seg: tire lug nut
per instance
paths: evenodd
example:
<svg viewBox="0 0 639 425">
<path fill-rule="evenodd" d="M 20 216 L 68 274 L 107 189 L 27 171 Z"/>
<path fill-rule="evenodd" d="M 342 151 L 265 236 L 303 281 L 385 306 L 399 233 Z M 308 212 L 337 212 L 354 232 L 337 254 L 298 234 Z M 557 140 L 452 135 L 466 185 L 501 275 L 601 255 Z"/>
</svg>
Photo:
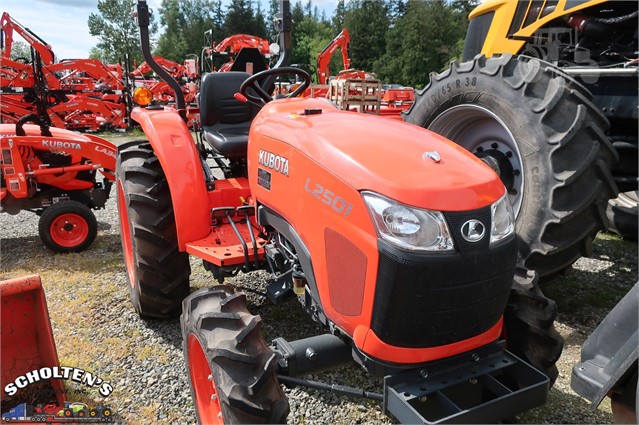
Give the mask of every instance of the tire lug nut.
<svg viewBox="0 0 639 425">
<path fill-rule="evenodd" d="M 513 175 L 515 176 L 519 176 L 521 173 L 522 172 L 518 169 L 514 169 L 516 170 L 513 170 Z"/>
<path fill-rule="evenodd" d="M 518 193 L 519 192 L 515 189 L 511 189 L 509 192 L 510 195 L 517 195 Z"/>
<path fill-rule="evenodd" d="M 491 146 L 493 149 L 497 149 L 498 147 L 498 143 L 492 143 Z"/>
<path fill-rule="evenodd" d="M 484 148 L 483 150 L 483 147 L 479 146 L 476 148 L 476 152 L 483 152 Z"/>
<path fill-rule="evenodd" d="M 511 158 L 513 155 L 512 151 L 507 151 L 506 153 L 506 157 Z"/>
</svg>

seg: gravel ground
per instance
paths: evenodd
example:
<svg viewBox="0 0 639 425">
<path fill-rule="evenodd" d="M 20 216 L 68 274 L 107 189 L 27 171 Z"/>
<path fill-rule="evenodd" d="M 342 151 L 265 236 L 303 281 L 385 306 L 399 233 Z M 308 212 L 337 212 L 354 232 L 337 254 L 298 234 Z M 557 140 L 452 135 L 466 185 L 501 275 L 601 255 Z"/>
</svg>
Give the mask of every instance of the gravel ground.
<svg viewBox="0 0 639 425">
<path fill-rule="evenodd" d="M 106 399 L 100 398 L 96 391 L 72 387 L 72 400 L 94 403 L 104 401 L 112 406 L 123 423 L 195 423 L 195 417 L 182 356 L 179 320 L 142 322 L 134 313 L 128 298 L 127 281 L 121 253 L 116 203 L 113 198 L 108 201 L 106 209 L 96 212 L 100 230 L 98 237 L 88 251 L 76 254 L 55 255 L 42 245 L 37 234 L 37 215 L 25 212 L 12 216 L 0 213 L 0 279 L 36 273 L 42 277 L 61 364 L 78 367 L 95 373 L 112 384 L 115 391 Z M 580 260 L 567 275 L 542 288 L 547 294 L 557 300 L 560 311 L 557 327 L 566 340 L 566 348 L 559 362 L 560 377 L 549 395 L 548 403 L 517 418 L 519 423 L 611 423 L 612 419 L 607 401 L 595 410 L 569 389 L 570 370 L 579 360 L 579 352 L 584 340 L 609 310 L 637 280 L 637 245 L 609 235 L 602 235 L 596 240 L 593 258 Z M 383 414 L 378 403 L 335 395 L 298 387 L 292 390 L 285 389 L 292 409 L 287 422 L 308 424 L 343 423 L 388 423 L 394 420 Z M 296 302 L 274 307 L 257 294 L 248 292 L 249 310 L 262 316 L 266 341 L 278 336 L 294 339 L 318 333 L 316 325 L 308 319 Z M 359 387 L 371 391 L 381 392 L 381 380 L 370 377 L 356 366 L 316 375 L 310 379 Z M 265 288 L 265 273 L 237 276 L 233 284 L 259 291 Z M 192 286 L 197 288 L 215 283 L 198 261 L 192 258 Z"/>
</svg>

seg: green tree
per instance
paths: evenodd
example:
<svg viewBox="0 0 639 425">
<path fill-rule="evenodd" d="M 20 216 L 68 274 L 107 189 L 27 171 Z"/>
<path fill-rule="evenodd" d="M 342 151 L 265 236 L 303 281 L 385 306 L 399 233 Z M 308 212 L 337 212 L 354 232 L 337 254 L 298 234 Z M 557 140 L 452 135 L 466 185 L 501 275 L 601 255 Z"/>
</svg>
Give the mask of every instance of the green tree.
<svg viewBox="0 0 639 425">
<path fill-rule="evenodd" d="M 268 36 L 266 32 L 266 26 L 262 17 L 262 22 L 259 21 L 255 14 L 251 0 L 233 0 L 228 7 L 224 24 L 224 32 L 226 36 L 243 33 L 253 35 L 264 38 Z"/>
<path fill-rule="evenodd" d="M 338 0 L 331 22 L 336 33 L 340 32 L 344 27 L 344 18 L 346 9 L 344 0 Z"/>
<path fill-rule="evenodd" d="M 255 35 L 260 35 L 260 37 L 267 38 L 269 37 L 269 33 L 268 29 L 267 20 L 263 10 L 262 9 L 261 2 L 258 0 L 257 5 L 257 9 L 255 15 L 255 23 L 256 31 Z"/>
<path fill-rule="evenodd" d="M 132 14 L 137 0 L 98 0 L 97 6 L 98 12 L 89 14 L 88 25 L 90 34 L 99 38 L 99 43 L 95 46 L 94 55 L 102 57 L 106 62 L 117 63 L 127 54 L 131 57 L 141 61 L 142 56 L 139 44 L 139 31 Z M 156 32 L 157 27 L 153 19 L 149 29 L 150 36 Z"/>
<path fill-rule="evenodd" d="M 373 64 L 386 52 L 386 37 L 390 24 L 389 11 L 388 4 L 378 0 L 352 0 L 347 5 L 344 20 L 344 25 L 349 31 L 351 40 L 350 43 L 350 50 L 351 64 L 353 68 L 369 71 L 374 71 Z"/>
<path fill-rule="evenodd" d="M 291 63 L 296 64 L 310 64 L 315 66 L 317 61 L 317 54 L 323 50 L 330 42 L 334 36 L 334 30 L 328 22 L 319 19 L 318 9 L 313 7 L 309 0 L 303 5 L 298 0 L 293 7 L 291 12 L 293 21 L 292 36 L 292 41 L 293 49 Z"/>
<path fill-rule="evenodd" d="M 277 42 L 277 34 L 275 26 L 273 22 L 274 17 L 279 13 L 279 0 L 270 0 L 268 14 L 265 19 L 266 19 L 266 24 L 267 32 L 269 39 L 274 42 Z"/>
<path fill-rule="evenodd" d="M 11 47 L 10 59 L 15 60 L 19 58 L 21 59 L 24 58 L 31 62 L 31 53 L 30 46 L 25 42 L 18 40 L 13 40 Z"/>
<path fill-rule="evenodd" d="M 467 23 L 461 12 L 442 0 L 424 2 L 419 0 L 408 0 L 406 13 L 398 19 L 394 26 L 388 33 L 388 41 L 385 52 L 375 63 L 374 69 L 385 82 L 396 83 L 417 87 L 421 87 L 428 83 L 430 72 L 439 71 L 448 66 L 448 61 L 458 52 L 460 40 L 464 38 L 467 27 Z"/>
<path fill-rule="evenodd" d="M 160 10 L 160 21 L 165 30 L 159 39 L 156 54 L 181 63 L 187 56 L 195 54 L 199 56 L 204 45 L 204 31 L 213 30 L 213 34 L 220 34 L 221 26 L 216 20 L 215 13 L 221 6 L 221 0 L 216 1 L 210 0 L 163 0 Z"/>
</svg>

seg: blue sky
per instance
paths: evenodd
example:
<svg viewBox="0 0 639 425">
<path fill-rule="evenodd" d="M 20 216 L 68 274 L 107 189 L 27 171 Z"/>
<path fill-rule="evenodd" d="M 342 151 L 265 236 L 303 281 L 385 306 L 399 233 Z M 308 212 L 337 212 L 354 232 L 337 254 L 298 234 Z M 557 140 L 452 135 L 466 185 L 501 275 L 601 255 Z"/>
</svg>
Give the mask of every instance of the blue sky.
<svg viewBox="0 0 639 425">
<path fill-rule="evenodd" d="M 58 59 L 71 58 L 87 58 L 91 48 L 97 44 L 98 40 L 89 34 L 87 23 L 89 14 L 97 12 L 97 0 L 0 0 L 2 11 L 8 12 L 12 18 L 32 31 L 46 42 L 51 45 Z M 337 0 L 312 0 L 316 5 L 330 16 Z M 147 0 L 150 7 L 155 11 L 160 5 L 162 0 Z M 18 36 L 13 36 L 17 41 L 22 39 Z M 267 1 L 261 0 L 267 5 Z M 267 11 L 269 6 L 265 6 Z"/>
<path fill-rule="evenodd" d="M 51 46 L 58 59 L 71 58 L 88 58 L 89 50 L 97 44 L 98 40 L 90 35 L 87 23 L 89 14 L 97 12 L 97 0 L 0 0 L 3 12 L 8 12 L 10 16 L 24 27 L 28 28 Z M 154 9 L 161 4 L 161 0 L 148 0 L 150 7 Z M 21 37 L 14 35 L 14 39 L 24 41 Z"/>
</svg>

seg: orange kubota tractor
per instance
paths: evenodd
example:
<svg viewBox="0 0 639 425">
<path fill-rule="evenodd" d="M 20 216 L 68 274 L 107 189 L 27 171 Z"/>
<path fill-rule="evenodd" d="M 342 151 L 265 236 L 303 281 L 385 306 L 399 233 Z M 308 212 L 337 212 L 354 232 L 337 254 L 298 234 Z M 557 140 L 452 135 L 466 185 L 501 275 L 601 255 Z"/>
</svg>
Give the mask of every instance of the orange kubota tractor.
<svg viewBox="0 0 639 425">
<path fill-rule="evenodd" d="M 40 238 L 47 247 L 57 252 L 76 252 L 86 249 L 97 236 L 97 222 L 92 210 L 103 208 L 108 198 L 111 185 L 114 178 L 116 147 L 109 142 L 95 136 L 78 134 L 68 130 L 48 127 L 42 106 L 41 116 L 27 115 L 15 124 L 0 124 L 0 212 L 16 214 L 25 209 L 40 215 L 39 226 Z M 105 178 L 102 182 L 98 182 L 98 169 Z M 24 125 L 31 120 L 39 125 Z"/>
<path fill-rule="evenodd" d="M 289 407 L 280 383 L 326 389 L 383 401 L 384 410 L 402 422 L 417 423 L 451 421 L 468 423 L 501 420 L 544 402 L 549 378 L 504 348 L 504 311 L 511 295 L 516 258 L 514 220 L 503 183 L 482 161 L 440 136 L 415 126 L 374 116 L 341 111 L 324 99 L 296 98 L 310 83 L 310 75 L 301 69 L 284 67 L 290 55 L 290 3 L 282 0 L 276 21 L 283 51 L 275 67 L 253 75 L 241 72 L 211 73 L 203 76 L 200 105 L 203 134 L 195 143 L 185 123 L 185 107 L 178 84 L 153 63 L 148 40 L 149 11 L 145 0 L 137 1 L 137 16 L 145 60 L 176 90 L 177 110 L 167 107 L 135 108 L 132 114 L 150 140 L 120 145 L 116 171 L 122 242 L 133 306 L 142 317 L 166 318 L 180 313 L 189 380 L 200 423 L 249 423 L 285 421 Z M 260 317 L 248 313 L 245 295 L 224 284 L 189 293 L 189 254 L 198 257 L 220 282 L 241 271 L 268 270 L 273 278 L 265 294 L 274 304 L 295 298 L 315 321 L 328 329 L 326 334 L 290 342 L 278 337 L 268 346 L 260 333 Z M 303 379 L 299 376 L 335 367 L 353 359 L 372 375 L 385 376 L 383 394 Z M 276 75 L 296 75 L 304 81 L 294 92 L 274 100 L 270 95 Z M 508 333 L 507 347 L 517 350 L 517 335 Z M 534 352 L 536 341 L 530 338 L 526 344 Z"/>
</svg>

